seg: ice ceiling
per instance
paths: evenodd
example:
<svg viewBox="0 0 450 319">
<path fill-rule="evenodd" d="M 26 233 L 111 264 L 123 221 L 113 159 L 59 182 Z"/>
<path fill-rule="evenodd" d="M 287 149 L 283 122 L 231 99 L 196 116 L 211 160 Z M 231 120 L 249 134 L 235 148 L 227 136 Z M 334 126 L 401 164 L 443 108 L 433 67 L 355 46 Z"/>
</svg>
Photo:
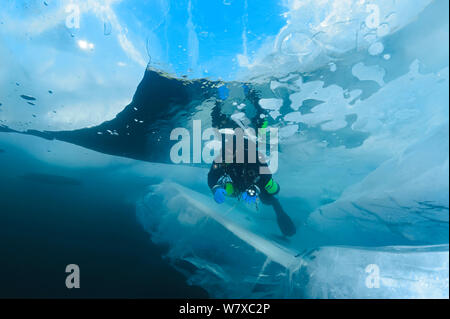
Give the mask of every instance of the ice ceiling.
<svg viewBox="0 0 450 319">
<path fill-rule="evenodd" d="M 350 51 L 355 50 L 389 58 L 389 52 L 383 52 L 382 38 L 409 24 L 429 4 L 430 0 L 399 1 L 387 0 L 374 2 L 361 0 L 317 1 L 282 0 L 277 1 L 225 0 L 206 1 L 134 0 L 74 0 L 18 1 L 8 0 L 2 2 L 0 14 L 0 96 L 2 124 L 19 129 L 73 129 L 96 124 L 111 118 L 129 103 L 147 65 L 166 71 L 176 76 L 192 78 L 208 77 L 212 79 L 235 80 L 287 74 L 291 71 L 311 71 L 328 64 L 333 70 L 335 61 Z"/>
</svg>

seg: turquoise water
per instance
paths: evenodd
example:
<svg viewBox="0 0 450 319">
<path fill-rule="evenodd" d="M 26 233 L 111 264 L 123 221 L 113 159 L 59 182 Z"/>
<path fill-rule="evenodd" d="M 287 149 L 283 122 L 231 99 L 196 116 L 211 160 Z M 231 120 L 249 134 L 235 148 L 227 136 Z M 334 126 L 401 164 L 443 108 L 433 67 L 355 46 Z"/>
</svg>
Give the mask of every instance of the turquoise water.
<svg viewBox="0 0 450 319">
<path fill-rule="evenodd" d="M 448 298 L 448 3 L 442 0 L 386 1 L 269 1 L 262 5 L 260 1 L 71 1 L 5 1 L 0 12 L 0 197 L 2 205 L 0 215 L 2 297 L 169 297 L 354 298 Z M 203 128 L 257 128 L 263 119 L 278 132 L 278 165 L 273 177 L 282 187 L 278 198 L 298 229 L 296 236 L 283 238 L 270 207 L 262 205 L 257 209 L 229 199 L 221 206 L 213 201 L 206 179 L 210 162 L 174 162 L 170 152 L 176 141 L 170 136 L 175 128 L 184 130 L 195 144 L 194 122 Z M 82 289 L 67 290 L 64 284 L 66 264 L 80 265 Z M 205 139 L 198 146 L 209 151 L 214 145 Z"/>
</svg>

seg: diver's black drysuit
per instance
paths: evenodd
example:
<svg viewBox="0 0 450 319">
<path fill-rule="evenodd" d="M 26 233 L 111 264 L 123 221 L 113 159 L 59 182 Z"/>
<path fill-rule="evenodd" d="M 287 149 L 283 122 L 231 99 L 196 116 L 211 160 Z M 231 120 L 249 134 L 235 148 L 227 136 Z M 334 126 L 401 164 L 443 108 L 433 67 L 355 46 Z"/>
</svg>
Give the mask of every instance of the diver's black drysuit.
<svg viewBox="0 0 450 319">
<path fill-rule="evenodd" d="M 273 203 L 274 198 L 273 196 L 279 193 L 280 188 L 277 183 L 275 187 L 271 174 L 260 174 L 260 168 L 265 166 L 267 170 L 268 168 L 266 163 L 244 163 L 218 163 L 214 162 L 212 165 L 208 174 L 208 184 L 211 190 L 213 190 L 218 186 L 223 186 L 221 180 L 224 176 L 228 176 L 231 180 L 233 187 L 234 194 L 228 194 L 231 196 L 237 196 L 252 187 L 256 186 L 258 191 L 261 202 L 269 205 Z M 272 193 L 268 192 L 269 187 L 276 188 Z"/>
<path fill-rule="evenodd" d="M 221 187 L 227 190 L 228 196 L 238 197 L 244 192 L 250 189 L 257 189 L 257 194 L 262 203 L 273 207 L 276 214 L 278 224 L 282 233 L 286 236 L 293 236 L 296 232 L 296 228 L 289 216 L 285 213 L 278 200 L 274 195 L 278 194 L 280 190 L 280 186 L 272 179 L 272 174 L 261 174 L 260 168 L 264 168 L 268 170 L 267 164 L 258 162 L 254 163 L 249 163 L 246 156 L 244 163 L 238 163 L 234 162 L 230 163 L 220 162 L 214 161 L 208 174 L 208 184 L 213 193 L 217 187 Z M 231 191 L 226 186 L 226 184 L 232 184 Z"/>
</svg>

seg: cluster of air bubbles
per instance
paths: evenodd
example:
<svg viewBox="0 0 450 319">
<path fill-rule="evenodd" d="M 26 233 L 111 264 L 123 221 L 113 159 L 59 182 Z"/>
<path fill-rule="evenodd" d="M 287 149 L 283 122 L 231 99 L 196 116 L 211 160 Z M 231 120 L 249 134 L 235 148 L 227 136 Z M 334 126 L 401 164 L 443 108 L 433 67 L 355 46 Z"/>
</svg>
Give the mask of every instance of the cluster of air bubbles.
<svg viewBox="0 0 450 319">
<path fill-rule="evenodd" d="M 110 135 L 114 136 L 118 136 L 120 134 L 115 130 L 108 130 L 110 129 L 106 130 L 106 134 L 107 133 Z M 98 131 L 97 134 L 99 135 L 103 135 L 104 133 L 105 132 Z"/>
<path fill-rule="evenodd" d="M 245 108 L 246 104 L 242 103 L 234 102 L 232 103 L 234 107 L 235 106 L 238 110 L 243 110 L 241 109 Z"/>
</svg>

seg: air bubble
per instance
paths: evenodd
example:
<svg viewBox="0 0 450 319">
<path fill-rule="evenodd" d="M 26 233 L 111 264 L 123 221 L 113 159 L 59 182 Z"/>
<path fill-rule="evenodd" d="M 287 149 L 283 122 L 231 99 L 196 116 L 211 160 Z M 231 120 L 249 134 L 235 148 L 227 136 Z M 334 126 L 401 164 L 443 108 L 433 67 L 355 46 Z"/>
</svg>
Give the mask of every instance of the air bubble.
<svg viewBox="0 0 450 319">
<path fill-rule="evenodd" d="M 335 63 L 329 63 L 329 67 L 331 72 L 335 72 L 337 69 L 337 67 Z"/>
<path fill-rule="evenodd" d="M 284 54 L 288 55 L 305 56 L 310 54 L 316 49 L 316 45 L 311 38 L 307 35 L 303 33 L 295 32 L 296 33 L 291 33 L 282 40 L 281 49 Z"/>
<path fill-rule="evenodd" d="M 380 42 L 375 42 L 370 46 L 368 50 L 369 54 L 374 56 L 377 55 L 381 54 L 384 50 L 384 45 Z"/>
<path fill-rule="evenodd" d="M 104 24 L 104 35 L 106 36 L 110 35 L 112 31 L 112 27 L 110 22 L 109 21 L 105 21 Z"/>
</svg>

